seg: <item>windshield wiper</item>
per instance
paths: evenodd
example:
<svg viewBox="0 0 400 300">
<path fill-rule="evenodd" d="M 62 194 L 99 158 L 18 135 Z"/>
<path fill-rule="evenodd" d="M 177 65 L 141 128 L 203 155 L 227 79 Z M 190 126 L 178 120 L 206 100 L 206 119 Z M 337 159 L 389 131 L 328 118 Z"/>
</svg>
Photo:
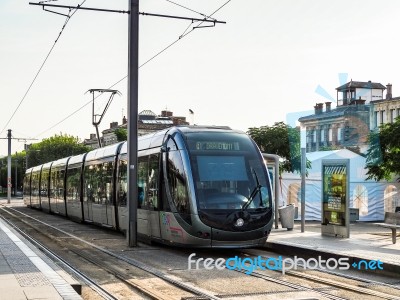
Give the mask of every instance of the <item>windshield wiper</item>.
<svg viewBox="0 0 400 300">
<path fill-rule="evenodd" d="M 248 201 L 243 205 L 242 209 L 243 211 L 247 209 L 252 202 L 255 197 L 258 194 L 256 193 L 260 193 L 260 208 L 262 205 L 261 191 L 261 187 L 263 186 L 260 185 L 258 177 L 254 169 L 253 168 L 253 173 L 254 173 L 257 185 L 256 186 L 253 190 L 249 197 Z"/>
</svg>

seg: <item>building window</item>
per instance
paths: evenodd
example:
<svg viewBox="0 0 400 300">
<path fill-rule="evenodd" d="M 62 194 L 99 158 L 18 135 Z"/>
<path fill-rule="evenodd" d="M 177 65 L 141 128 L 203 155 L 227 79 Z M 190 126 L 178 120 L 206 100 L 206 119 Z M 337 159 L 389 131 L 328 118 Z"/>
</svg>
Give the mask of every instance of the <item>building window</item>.
<svg viewBox="0 0 400 300">
<path fill-rule="evenodd" d="M 385 122 L 385 111 L 383 110 L 381 111 L 380 112 L 380 124 L 384 124 Z"/>
<path fill-rule="evenodd" d="M 333 141 L 333 132 L 332 128 L 329 128 L 328 131 L 328 141 L 331 142 Z"/>
<path fill-rule="evenodd" d="M 312 131 L 312 142 L 315 143 L 316 143 L 316 131 L 314 131 L 316 130 Z"/>
<path fill-rule="evenodd" d="M 325 131 L 326 130 L 322 129 L 320 131 L 320 141 L 323 142 L 325 141 Z"/>
<path fill-rule="evenodd" d="M 395 118 L 395 109 L 391 109 L 390 112 L 390 122 L 393 123 Z"/>
<path fill-rule="evenodd" d="M 377 111 L 375 111 L 374 114 L 374 128 L 377 128 L 379 124 L 378 120 L 379 116 L 379 112 Z"/>
<path fill-rule="evenodd" d="M 342 132 L 343 128 L 339 127 L 341 128 L 337 128 L 337 141 L 342 141 Z"/>
</svg>

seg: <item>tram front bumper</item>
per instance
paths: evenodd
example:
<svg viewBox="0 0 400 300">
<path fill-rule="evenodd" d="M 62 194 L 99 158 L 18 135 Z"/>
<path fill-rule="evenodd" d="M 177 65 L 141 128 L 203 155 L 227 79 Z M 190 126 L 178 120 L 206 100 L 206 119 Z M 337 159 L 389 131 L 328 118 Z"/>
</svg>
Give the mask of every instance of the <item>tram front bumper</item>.
<svg viewBox="0 0 400 300">
<path fill-rule="evenodd" d="M 270 230 L 263 228 L 261 228 L 256 230 L 243 232 L 231 232 L 215 229 L 210 230 L 212 234 L 211 243 L 212 247 L 216 247 L 216 248 L 220 247 L 233 248 L 244 248 L 260 246 L 264 245 L 268 237 Z"/>
</svg>

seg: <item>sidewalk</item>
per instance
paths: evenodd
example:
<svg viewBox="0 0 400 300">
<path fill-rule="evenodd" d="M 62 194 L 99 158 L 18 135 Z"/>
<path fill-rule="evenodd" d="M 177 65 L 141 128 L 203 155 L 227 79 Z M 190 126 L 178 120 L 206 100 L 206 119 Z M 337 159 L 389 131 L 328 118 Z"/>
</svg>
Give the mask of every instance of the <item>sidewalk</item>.
<svg viewBox="0 0 400 300">
<path fill-rule="evenodd" d="M 82 299 L 67 281 L 76 284 L 76 281 L 63 271 L 11 228 L 4 220 L 0 218 L 0 299 L 24 300 L 45 299 L 51 300 L 56 299 Z M 11 203 L 7 205 L 7 199 L 0 199 L 0 207 L 7 206 L 22 205 L 22 199 L 11 199 Z"/>
<path fill-rule="evenodd" d="M 314 221 L 307 221 L 305 225 L 305 229 L 303 233 L 301 231 L 301 222 L 295 221 L 294 229 L 290 231 L 281 228 L 272 230 L 266 244 L 267 248 L 292 255 L 314 257 L 322 256 L 324 258 L 332 257 L 337 258 L 342 257 L 346 257 L 350 258 L 350 264 L 362 260 L 379 260 L 383 263 L 384 271 L 397 274 L 400 279 L 400 238 L 395 245 L 392 241 L 390 229 L 381 227 L 374 223 L 366 222 L 358 222 L 350 224 L 350 238 L 341 238 L 321 235 L 321 226 L 320 222 Z M 399 236 L 400 232 L 396 234 Z"/>
</svg>

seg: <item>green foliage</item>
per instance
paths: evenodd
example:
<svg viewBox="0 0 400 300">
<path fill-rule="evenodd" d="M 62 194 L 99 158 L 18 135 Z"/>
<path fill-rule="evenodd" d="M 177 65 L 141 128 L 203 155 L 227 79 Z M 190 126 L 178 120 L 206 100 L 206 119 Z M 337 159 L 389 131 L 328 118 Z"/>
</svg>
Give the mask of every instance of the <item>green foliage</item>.
<svg viewBox="0 0 400 300">
<path fill-rule="evenodd" d="M 60 134 L 43 140 L 41 142 L 31 145 L 27 151 L 24 151 L 11 155 L 12 166 L 11 169 L 11 180 L 14 190 L 15 182 L 15 167 L 17 170 L 17 186 L 19 190 L 21 189 L 25 172 L 26 169 L 38 165 L 61 158 L 81 154 L 90 151 L 90 148 L 81 144 L 79 139 L 76 137 Z M 7 188 L 7 156 L 0 158 L 0 184 L 3 188 Z"/>
<path fill-rule="evenodd" d="M 114 134 L 116 135 L 118 143 L 119 142 L 126 141 L 127 139 L 127 129 L 122 128 L 118 128 L 114 130 Z"/>
<path fill-rule="evenodd" d="M 280 172 L 301 172 L 301 157 L 300 134 L 299 129 L 291 127 L 283 122 L 277 122 L 272 126 L 263 126 L 259 128 L 249 128 L 248 133 L 257 144 L 262 152 L 270 154 L 275 154 L 281 157 L 283 161 L 280 166 Z M 311 168 L 311 162 L 307 160 L 306 167 L 307 169 Z"/>
<path fill-rule="evenodd" d="M 379 131 L 370 132 L 368 139 L 370 147 L 367 152 L 367 157 L 366 166 L 368 170 L 367 175 L 367 179 L 373 179 L 378 181 L 383 179 L 390 180 L 395 176 L 400 175 L 400 118 L 396 118 L 395 123 L 387 123 L 380 126 Z"/>
<path fill-rule="evenodd" d="M 28 167 L 30 167 L 38 165 L 65 157 L 81 154 L 89 151 L 91 149 L 80 142 L 79 138 L 67 135 L 60 134 L 46 139 L 43 139 L 41 143 L 32 144 L 29 148 L 26 154 L 28 155 Z"/>
</svg>

